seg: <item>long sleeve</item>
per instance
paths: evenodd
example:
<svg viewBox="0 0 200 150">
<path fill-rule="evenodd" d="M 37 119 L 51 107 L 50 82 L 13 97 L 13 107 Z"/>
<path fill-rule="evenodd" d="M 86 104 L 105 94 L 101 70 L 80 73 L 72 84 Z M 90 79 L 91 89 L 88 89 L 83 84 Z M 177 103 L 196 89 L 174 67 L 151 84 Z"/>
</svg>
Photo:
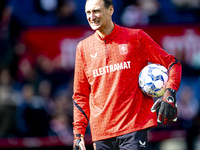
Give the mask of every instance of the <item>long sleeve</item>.
<svg viewBox="0 0 200 150">
<path fill-rule="evenodd" d="M 175 56 L 169 54 L 160 47 L 157 43 L 153 41 L 151 37 L 147 35 L 144 31 L 140 30 L 138 36 L 138 37 L 140 44 L 141 49 L 144 53 L 147 61 L 153 63 L 157 63 L 162 65 L 166 67 L 169 71 L 169 79 L 167 84 L 167 88 L 171 88 L 177 91 L 178 91 L 180 85 L 182 72 L 182 67 L 180 63 L 175 57 Z"/>
<path fill-rule="evenodd" d="M 73 96 L 74 108 L 74 120 L 73 124 L 74 126 L 73 130 L 74 134 L 85 134 L 86 128 L 88 125 L 90 113 L 89 104 L 89 100 L 90 86 L 86 77 L 84 70 L 84 64 L 81 51 L 81 42 L 80 42 L 77 47 L 76 54 L 75 70 L 74 79 L 74 92 Z"/>
</svg>

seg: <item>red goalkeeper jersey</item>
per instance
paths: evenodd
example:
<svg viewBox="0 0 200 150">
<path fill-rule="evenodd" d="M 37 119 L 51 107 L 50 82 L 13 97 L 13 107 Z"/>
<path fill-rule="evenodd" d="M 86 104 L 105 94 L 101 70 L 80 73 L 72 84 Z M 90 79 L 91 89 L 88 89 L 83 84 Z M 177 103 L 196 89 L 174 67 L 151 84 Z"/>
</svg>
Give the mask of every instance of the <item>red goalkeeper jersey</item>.
<svg viewBox="0 0 200 150">
<path fill-rule="evenodd" d="M 95 141 L 110 138 L 147 128 L 157 126 L 157 115 L 150 110 L 153 104 L 153 99 L 150 97 L 143 94 L 139 87 L 138 82 L 139 73 L 149 62 L 153 63 L 157 63 L 162 65 L 169 69 L 170 67 L 169 78 L 167 88 L 171 88 L 177 91 L 180 85 L 181 73 L 181 66 L 179 62 L 177 62 L 174 56 L 167 53 L 146 34 L 146 33 L 139 29 L 132 29 L 121 27 L 116 24 L 112 32 L 112 33 L 104 38 L 100 38 L 97 32 L 80 42 L 77 47 L 75 68 L 74 85 L 74 93 L 73 97 L 74 103 L 74 128 L 73 130 L 74 134 L 85 134 L 86 128 L 90 121 L 90 125 L 92 140 Z"/>
</svg>

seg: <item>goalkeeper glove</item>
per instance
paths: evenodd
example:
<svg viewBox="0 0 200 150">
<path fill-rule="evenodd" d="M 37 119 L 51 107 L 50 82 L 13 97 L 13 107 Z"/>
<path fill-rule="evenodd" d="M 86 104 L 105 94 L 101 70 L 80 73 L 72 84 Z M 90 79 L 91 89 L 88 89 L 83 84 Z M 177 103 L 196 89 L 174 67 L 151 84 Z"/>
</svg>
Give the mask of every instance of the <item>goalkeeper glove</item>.
<svg viewBox="0 0 200 150">
<path fill-rule="evenodd" d="M 161 122 L 166 125 L 167 124 L 171 124 L 173 120 L 175 123 L 177 120 L 177 115 L 178 111 L 177 110 L 176 95 L 176 91 L 172 89 L 168 88 L 165 92 L 164 95 L 155 102 L 151 109 L 152 112 L 154 112 L 160 107 L 158 115 L 158 120 L 157 120 L 160 124 Z"/>
<path fill-rule="evenodd" d="M 84 135 L 80 134 L 76 134 L 74 138 L 74 141 L 73 150 L 86 150 L 84 140 Z"/>
</svg>

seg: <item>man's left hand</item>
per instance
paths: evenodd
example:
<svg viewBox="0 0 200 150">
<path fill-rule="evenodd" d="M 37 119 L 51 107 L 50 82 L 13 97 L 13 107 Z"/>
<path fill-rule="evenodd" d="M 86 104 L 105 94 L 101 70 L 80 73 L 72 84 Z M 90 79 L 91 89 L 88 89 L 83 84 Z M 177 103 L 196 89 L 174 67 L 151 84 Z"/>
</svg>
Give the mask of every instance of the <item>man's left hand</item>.
<svg viewBox="0 0 200 150">
<path fill-rule="evenodd" d="M 167 124 L 171 124 L 173 120 L 175 123 L 177 120 L 177 112 L 178 114 L 176 99 L 176 91 L 172 89 L 168 88 L 165 92 L 164 95 L 155 102 L 151 109 L 152 112 L 154 112 L 160 107 L 158 115 L 158 117 L 157 121 L 160 123 L 162 123 L 166 125 Z"/>
</svg>

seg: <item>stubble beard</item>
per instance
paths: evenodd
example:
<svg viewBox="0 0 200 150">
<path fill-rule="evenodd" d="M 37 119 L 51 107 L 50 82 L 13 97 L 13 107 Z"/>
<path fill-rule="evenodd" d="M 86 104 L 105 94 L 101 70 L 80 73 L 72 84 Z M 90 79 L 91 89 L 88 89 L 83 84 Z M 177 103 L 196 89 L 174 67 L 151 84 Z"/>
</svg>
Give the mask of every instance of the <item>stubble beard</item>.
<svg viewBox="0 0 200 150">
<path fill-rule="evenodd" d="M 90 26 L 92 29 L 93 30 L 99 30 L 101 26 L 102 25 L 94 25 L 90 24 Z"/>
</svg>

